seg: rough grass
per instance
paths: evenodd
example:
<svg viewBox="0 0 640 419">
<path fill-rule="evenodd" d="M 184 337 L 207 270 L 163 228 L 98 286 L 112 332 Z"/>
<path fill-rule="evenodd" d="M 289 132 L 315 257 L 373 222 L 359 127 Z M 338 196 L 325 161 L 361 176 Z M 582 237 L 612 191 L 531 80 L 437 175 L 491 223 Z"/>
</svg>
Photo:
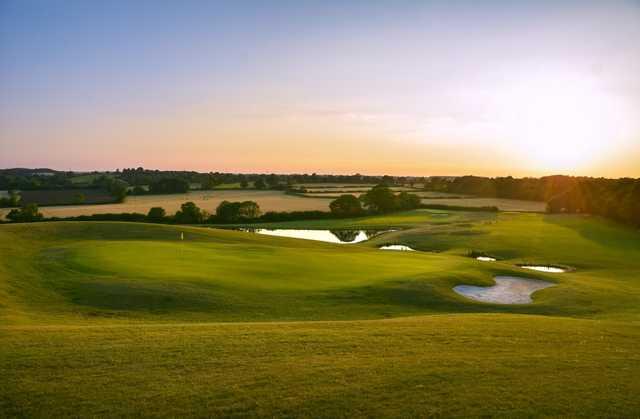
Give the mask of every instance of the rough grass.
<svg viewBox="0 0 640 419">
<path fill-rule="evenodd" d="M 15 327 L 3 330 L 0 364 L 3 375 L 0 385 L 0 410 L 7 416 L 45 417 L 142 416 L 188 417 L 427 417 L 636 417 L 640 410 L 640 370 L 640 327 L 622 323 L 500 314 L 496 315 L 449 315 L 376 321 L 239 324 L 197 324 L 183 325 Z"/>
<path fill-rule="evenodd" d="M 414 416 L 501 417 L 561 416 L 566 417 L 637 417 L 640 413 L 640 357 L 637 347 L 640 342 L 640 233 L 593 217 L 511 213 L 490 214 L 423 210 L 361 219 L 278 223 L 269 226 L 316 228 L 399 228 L 360 245 L 339 245 L 203 228 L 127 223 L 46 223 L 0 225 L 0 411 L 5 416 L 49 417 L 72 416 L 192 416 L 410 417 Z M 450 288 L 459 283 L 489 285 L 493 275 L 506 273 L 554 281 L 558 285 L 535 293 L 532 305 L 506 306 L 476 303 L 453 293 Z M 546 274 L 517 268 L 519 262 L 565 264 L 576 269 L 566 274 Z M 424 252 L 382 252 L 375 248 L 382 243 L 405 243 Z M 466 256 L 471 249 L 501 257 L 500 263 L 482 263 Z"/>
<path fill-rule="evenodd" d="M 503 211 L 539 212 L 546 212 L 546 203 L 538 201 L 529 201 L 512 199 L 494 198 L 469 197 L 449 198 L 444 198 L 438 197 L 436 198 L 424 198 L 421 200 L 423 204 L 432 204 L 469 207 L 487 207 L 494 206 Z M 428 196 L 432 196 L 431 192 Z"/>
</svg>

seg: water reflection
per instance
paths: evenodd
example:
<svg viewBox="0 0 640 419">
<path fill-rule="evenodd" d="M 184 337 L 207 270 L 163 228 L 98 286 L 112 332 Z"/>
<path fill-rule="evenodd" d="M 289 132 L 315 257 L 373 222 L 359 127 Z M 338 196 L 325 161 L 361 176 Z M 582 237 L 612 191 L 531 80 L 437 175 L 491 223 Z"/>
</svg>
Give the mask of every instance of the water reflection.
<svg viewBox="0 0 640 419">
<path fill-rule="evenodd" d="M 408 246 L 404 245 L 394 244 L 396 245 L 388 245 L 382 246 L 378 249 L 384 250 L 388 250 L 405 251 L 414 251 L 416 250 Z"/>
<path fill-rule="evenodd" d="M 285 237 L 320 241 L 339 244 L 350 244 L 362 242 L 383 233 L 392 230 L 316 230 L 294 229 L 249 229 L 245 228 L 239 230 L 265 235 Z"/>
<path fill-rule="evenodd" d="M 518 265 L 519 267 L 543 272 L 552 273 L 562 273 L 567 271 L 565 270 L 567 269 L 554 266 L 536 265 Z"/>
</svg>

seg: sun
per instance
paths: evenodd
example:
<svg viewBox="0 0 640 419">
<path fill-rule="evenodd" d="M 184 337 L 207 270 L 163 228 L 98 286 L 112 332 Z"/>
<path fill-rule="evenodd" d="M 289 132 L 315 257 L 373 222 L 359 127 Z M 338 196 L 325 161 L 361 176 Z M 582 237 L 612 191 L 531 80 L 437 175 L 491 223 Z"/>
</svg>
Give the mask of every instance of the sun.
<svg viewBox="0 0 640 419">
<path fill-rule="evenodd" d="M 620 127 L 619 117 L 616 113 L 616 103 L 613 97 L 597 83 L 596 79 L 575 74 L 569 75 L 553 74 L 524 78 L 503 93 L 501 100 L 504 121 L 508 131 L 508 135 L 520 158 L 533 168 L 548 171 L 571 172 L 586 168 L 608 152 L 612 141 L 617 137 Z"/>
</svg>

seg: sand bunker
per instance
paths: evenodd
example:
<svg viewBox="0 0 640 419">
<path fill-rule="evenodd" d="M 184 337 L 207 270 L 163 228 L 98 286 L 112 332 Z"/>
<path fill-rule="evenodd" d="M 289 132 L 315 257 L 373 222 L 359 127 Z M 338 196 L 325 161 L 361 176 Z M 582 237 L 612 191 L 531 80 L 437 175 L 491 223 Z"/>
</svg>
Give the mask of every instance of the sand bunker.
<svg viewBox="0 0 640 419">
<path fill-rule="evenodd" d="M 378 249 L 384 250 L 388 250 L 405 251 L 415 251 L 415 249 L 408 247 L 410 246 L 403 245 L 399 245 L 395 244 L 397 245 L 388 245 L 382 246 Z"/>
<path fill-rule="evenodd" d="M 543 272 L 552 273 L 562 273 L 567 271 L 567 269 L 555 266 L 535 265 L 524 265 L 522 264 L 517 266 L 525 269 L 529 269 Z"/>
<path fill-rule="evenodd" d="M 546 281 L 509 276 L 497 276 L 494 278 L 496 285 L 488 287 L 482 287 L 467 285 L 460 285 L 453 288 L 455 292 L 468 298 L 478 301 L 501 304 L 526 304 L 532 302 L 531 296 L 535 291 L 556 285 Z"/>
<path fill-rule="evenodd" d="M 491 262 L 496 261 L 496 258 L 485 256 L 479 256 L 475 258 L 480 261 Z"/>
</svg>

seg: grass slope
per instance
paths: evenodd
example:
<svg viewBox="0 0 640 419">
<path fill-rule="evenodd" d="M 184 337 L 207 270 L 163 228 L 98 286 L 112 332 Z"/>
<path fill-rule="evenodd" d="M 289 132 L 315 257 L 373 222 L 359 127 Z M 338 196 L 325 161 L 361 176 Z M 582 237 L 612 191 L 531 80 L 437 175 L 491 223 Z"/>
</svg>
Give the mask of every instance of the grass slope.
<svg viewBox="0 0 640 419">
<path fill-rule="evenodd" d="M 597 218 L 532 214 L 413 211 L 390 216 L 269 224 L 273 227 L 336 228 L 398 228 L 361 245 L 338 245 L 206 228 L 126 223 L 52 223 L 0 225 L 0 411 L 7 416 L 296 416 L 319 417 L 405 416 L 579 416 L 638 417 L 640 404 L 635 396 L 640 390 L 640 305 L 640 234 Z M 471 302 L 450 291 L 458 283 L 491 285 L 491 276 L 504 273 L 551 280 L 558 286 L 537 292 L 531 305 L 503 306 Z M 564 274 L 543 274 L 517 268 L 520 261 L 569 265 L 577 270 Z M 406 253 L 377 251 L 382 243 L 404 243 L 424 252 Z M 482 263 L 465 256 L 472 249 L 500 257 L 498 263 Z"/>
</svg>

